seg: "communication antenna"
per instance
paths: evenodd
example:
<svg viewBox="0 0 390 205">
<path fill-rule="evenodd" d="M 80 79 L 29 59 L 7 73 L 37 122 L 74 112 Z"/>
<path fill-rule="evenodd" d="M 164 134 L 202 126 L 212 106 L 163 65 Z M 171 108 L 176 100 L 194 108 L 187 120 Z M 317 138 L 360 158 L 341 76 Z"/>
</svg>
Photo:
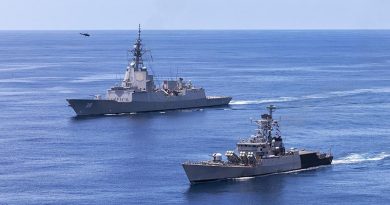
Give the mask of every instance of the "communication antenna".
<svg viewBox="0 0 390 205">
<path fill-rule="evenodd" d="M 139 23 L 138 35 L 138 39 L 140 39 L 141 29 L 141 27 Z"/>
<path fill-rule="evenodd" d="M 272 105 L 271 105 L 266 108 L 269 110 L 269 114 L 271 117 L 272 119 L 272 114 L 275 109 L 276 111 L 276 106 Z"/>
</svg>

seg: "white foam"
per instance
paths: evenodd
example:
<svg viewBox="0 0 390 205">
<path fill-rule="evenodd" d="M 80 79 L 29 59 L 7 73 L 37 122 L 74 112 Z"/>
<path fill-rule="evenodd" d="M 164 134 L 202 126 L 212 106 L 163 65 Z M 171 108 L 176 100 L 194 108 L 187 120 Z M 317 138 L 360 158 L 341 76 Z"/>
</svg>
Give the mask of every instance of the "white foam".
<svg viewBox="0 0 390 205">
<path fill-rule="evenodd" d="M 244 177 L 232 178 L 233 180 L 238 181 L 247 181 L 257 177 L 264 177 L 276 175 L 285 174 L 292 174 L 305 171 L 313 170 L 318 169 L 324 166 L 316 166 L 318 167 L 313 167 L 302 169 L 292 170 L 288 171 L 278 172 L 262 175 L 251 177 Z"/>
<path fill-rule="evenodd" d="M 0 70 L 0 72 L 19 71 L 24 70 L 31 70 L 44 68 L 55 67 L 59 66 L 58 64 L 52 63 L 46 63 L 44 64 L 13 64 L 1 65 Z"/>
<path fill-rule="evenodd" d="M 333 160 L 332 164 L 349 164 L 360 163 L 370 161 L 377 161 L 382 160 L 388 157 L 390 157 L 390 154 L 383 152 L 381 152 L 381 153 L 373 155 L 367 154 L 361 154 L 353 153 L 345 157 L 343 157 L 339 159 Z"/>
<path fill-rule="evenodd" d="M 95 74 L 97 75 L 93 75 L 80 77 L 78 79 L 70 81 L 73 83 L 80 83 L 95 82 L 99 81 L 112 80 L 116 79 L 117 75 L 118 76 L 120 75 L 112 74 Z"/>
<path fill-rule="evenodd" d="M 0 79 L 0 83 L 30 83 L 39 82 L 43 80 L 64 79 L 61 77 L 24 77 L 22 78 L 8 78 Z"/>
<path fill-rule="evenodd" d="M 369 63 L 353 64 L 336 65 L 323 66 L 323 67 L 336 68 L 368 68 L 382 66 L 387 66 L 388 62 L 383 62 L 385 63 Z"/>
<path fill-rule="evenodd" d="M 232 105 L 238 105 L 259 104 L 267 103 L 282 102 L 288 102 L 300 100 L 315 99 L 324 99 L 349 96 L 361 94 L 374 93 L 376 94 L 381 93 L 390 93 L 390 87 L 378 87 L 380 88 L 375 88 L 357 89 L 341 91 L 335 91 L 324 93 L 314 94 L 301 96 L 299 97 L 283 97 L 267 99 L 249 100 L 233 100 L 229 103 Z"/>
<path fill-rule="evenodd" d="M 390 93 L 390 87 L 383 87 L 381 88 L 375 88 L 363 89 L 359 89 L 340 91 L 334 91 L 326 93 L 321 94 L 317 94 L 302 96 L 301 99 L 324 99 L 336 97 L 342 97 L 356 95 L 360 94 L 375 93 Z"/>
<path fill-rule="evenodd" d="M 39 92 L 37 91 L 27 91 L 11 90 L 1 90 L 0 88 L 0 96 L 19 96 L 32 95 L 39 94 Z"/>
<path fill-rule="evenodd" d="M 357 94 L 370 93 L 390 93 L 390 87 L 382 87 L 380 88 L 376 88 L 362 89 L 358 89 L 347 91 L 338 91 L 332 92 L 330 93 L 336 95 L 340 96 L 353 95 Z"/>
<path fill-rule="evenodd" d="M 65 93 L 63 94 L 70 93 L 74 93 L 74 91 L 68 88 L 60 86 L 54 86 L 56 87 L 46 88 L 46 90 L 51 91 L 53 91 L 59 93 Z"/>
<path fill-rule="evenodd" d="M 30 83 L 34 82 L 34 81 L 24 78 L 9 78 L 7 79 L 0 79 L 0 83 Z"/>
<path fill-rule="evenodd" d="M 13 88 L 15 89 L 9 88 L 0 88 L 0 96 L 21 96 L 34 95 L 38 95 L 44 93 L 49 93 L 47 92 L 54 93 L 62 93 L 64 94 L 73 93 L 75 92 L 71 89 L 65 87 L 59 86 L 54 86 L 56 87 L 45 88 L 25 89 L 21 89 Z"/>
<path fill-rule="evenodd" d="M 388 66 L 390 62 L 390 61 L 385 61 L 387 62 L 379 63 L 371 63 L 351 64 L 347 64 L 327 65 L 323 65 L 301 66 L 294 66 L 268 67 L 264 67 L 258 68 L 260 67 L 254 67 L 240 68 L 241 71 L 256 71 L 260 70 L 269 71 L 296 71 L 317 72 L 332 72 L 336 73 L 343 72 L 361 72 L 361 70 L 355 69 L 351 70 L 337 69 L 331 69 L 334 68 L 367 68 Z"/>
<path fill-rule="evenodd" d="M 256 177 L 240 177 L 238 178 L 233 178 L 234 181 L 247 181 L 252 179 Z"/>
<path fill-rule="evenodd" d="M 280 97 L 278 98 L 265 99 L 255 100 L 233 100 L 229 103 L 231 104 L 234 105 L 240 105 L 255 104 L 259 104 L 275 102 L 285 102 L 297 100 L 300 98 L 292 97 Z"/>
</svg>

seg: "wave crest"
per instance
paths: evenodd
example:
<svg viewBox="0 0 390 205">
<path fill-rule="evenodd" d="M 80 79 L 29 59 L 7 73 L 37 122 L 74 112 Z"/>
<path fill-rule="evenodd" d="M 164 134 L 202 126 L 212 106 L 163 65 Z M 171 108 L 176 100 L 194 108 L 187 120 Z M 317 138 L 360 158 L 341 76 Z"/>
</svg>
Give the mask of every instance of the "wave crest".
<svg viewBox="0 0 390 205">
<path fill-rule="evenodd" d="M 390 93 L 390 87 L 381 87 L 379 88 L 375 88 L 359 89 L 340 91 L 335 91 L 324 93 L 314 94 L 301 96 L 299 97 L 283 97 L 266 99 L 250 100 L 233 100 L 229 103 L 232 105 L 241 105 L 260 104 L 268 103 L 283 102 L 288 102 L 301 100 L 320 99 L 325 99 L 339 97 L 343 97 L 362 94 L 372 93 L 376 94 L 381 93 Z"/>
<path fill-rule="evenodd" d="M 352 164 L 370 161 L 377 161 L 385 159 L 389 157 L 390 157 L 390 154 L 383 152 L 380 153 L 375 155 L 365 154 L 361 154 L 353 153 L 345 157 L 339 159 L 333 160 L 332 164 Z"/>
<path fill-rule="evenodd" d="M 275 102 L 287 102 L 297 100 L 300 98 L 292 97 L 280 97 L 278 98 L 271 99 L 253 100 L 233 100 L 228 104 L 235 105 L 239 105 L 256 104 L 270 103 Z"/>
</svg>

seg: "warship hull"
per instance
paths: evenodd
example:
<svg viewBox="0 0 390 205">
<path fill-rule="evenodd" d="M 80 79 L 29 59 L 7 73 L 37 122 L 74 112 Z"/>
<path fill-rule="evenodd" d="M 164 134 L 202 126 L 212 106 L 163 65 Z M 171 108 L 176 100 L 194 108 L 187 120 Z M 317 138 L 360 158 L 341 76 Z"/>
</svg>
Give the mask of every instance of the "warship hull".
<svg viewBox="0 0 390 205">
<path fill-rule="evenodd" d="M 115 114 L 126 113 L 146 112 L 159 111 L 181 109 L 207 107 L 228 105 L 231 100 L 231 97 L 208 97 L 206 98 L 186 100 L 169 100 L 152 102 L 148 101 L 119 102 L 114 100 L 82 99 L 67 99 L 68 102 L 78 116 L 93 115 Z"/>
<path fill-rule="evenodd" d="M 323 165 L 327 165 L 331 164 L 333 157 L 328 155 L 324 157 L 320 157 L 316 152 L 310 152 L 304 151 L 299 153 L 299 155 L 288 155 L 277 157 L 262 159 L 260 163 L 255 166 L 245 165 L 237 165 L 214 163 L 184 163 L 183 166 L 188 178 L 191 183 L 196 183 L 235 178 L 246 177 L 251 177 L 296 170 L 304 169 Z"/>
</svg>

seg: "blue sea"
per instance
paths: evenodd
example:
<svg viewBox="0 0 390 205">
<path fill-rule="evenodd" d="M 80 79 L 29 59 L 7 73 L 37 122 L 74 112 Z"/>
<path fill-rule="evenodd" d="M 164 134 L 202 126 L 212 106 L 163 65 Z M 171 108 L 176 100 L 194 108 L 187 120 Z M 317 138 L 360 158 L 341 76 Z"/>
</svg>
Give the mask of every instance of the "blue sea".
<svg viewBox="0 0 390 205">
<path fill-rule="evenodd" d="M 142 35 L 144 46 L 152 52 L 145 55 L 150 69 L 160 84 L 163 79 L 181 76 L 198 87 L 204 87 L 208 95 L 228 95 L 234 97 L 229 106 L 224 107 L 78 118 L 66 102 L 66 98 L 92 98 L 91 95 L 100 94 L 121 81 L 127 64 L 127 51 L 136 39 L 136 31 L 90 31 L 91 37 L 80 36 L 78 31 L 0 31 L 0 204 L 233 204 L 389 204 L 390 197 L 390 31 L 330 30 L 308 31 L 157 31 L 143 30 Z M 256 126 L 249 120 L 259 118 L 269 104 L 277 105 L 275 116 L 279 119 L 286 146 L 333 153 L 335 158 L 332 165 L 303 171 L 193 185 L 190 184 L 181 166 L 184 161 L 208 160 L 211 153 L 234 149 L 237 141 L 253 134 Z"/>
</svg>

